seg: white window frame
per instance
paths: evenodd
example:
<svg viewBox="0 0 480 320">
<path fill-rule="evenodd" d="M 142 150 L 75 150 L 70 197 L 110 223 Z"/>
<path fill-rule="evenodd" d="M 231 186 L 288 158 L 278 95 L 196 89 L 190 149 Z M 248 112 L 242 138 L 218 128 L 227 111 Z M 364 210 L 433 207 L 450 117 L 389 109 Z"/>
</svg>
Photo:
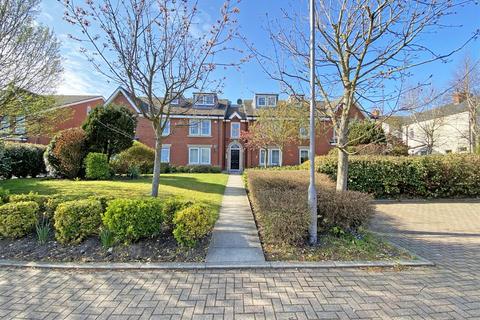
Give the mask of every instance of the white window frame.
<svg viewBox="0 0 480 320">
<path fill-rule="evenodd" d="M 161 157 L 161 163 L 170 163 L 170 146 L 162 146 Z M 167 154 L 164 152 L 168 152 L 167 153 L 168 154 L 167 161 L 163 161 L 166 159 L 163 159 L 164 155 Z"/>
<path fill-rule="evenodd" d="M 238 122 L 231 122 L 230 135 L 230 136 L 232 139 L 236 139 L 240 138 L 240 136 L 241 124 Z M 234 127 L 236 127 L 239 129 L 236 129 L 238 134 L 234 135 Z"/>
<path fill-rule="evenodd" d="M 86 110 L 87 116 L 91 113 L 92 109 L 90 105 L 88 105 Z"/>
<path fill-rule="evenodd" d="M 0 124 L 0 132 L 9 132 L 10 128 L 10 118 L 7 116 L 3 116 L 1 121 Z"/>
<path fill-rule="evenodd" d="M 211 146 L 190 146 L 188 149 L 188 161 L 189 165 L 211 165 Z M 191 154 L 191 150 L 197 150 L 198 159 L 192 159 Z M 202 162 L 202 155 L 205 151 L 208 155 L 208 162 Z"/>
<path fill-rule="evenodd" d="M 268 148 L 268 162 L 267 166 L 282 166 L 282 153 L 280 148 Z M 272 163 L 272 154 L 274 151 L 278 151 L 279 153 L 279 163 L 274 165 Z M 262 153 L 265 153 L 266 150 L 264 149 L 260 149 L 259 154 L 259 166 L 264 166 L 265 164 L 265 157 L 263 157 L 263 162 L 262 159 Z"/>
<path fill-rule="evenodd" d="M 299 132 L 299 134 L 300 138 L 304 139 L 308 139 L 309 135 L 309 133 L 308 129 L 304 127 L 300 127 Z"/>
<path fill-rule="evenodd" d="M 331 146 L 332 145 L 336 145 L 338 141 L 337 140 L 336 129 L 334 126 L 332 129 L 332 137 L 330 141 Z"/>
<path fill-rule="evenodd" d="M 26 133 L 26 123 L 25 116 L 16 116 L 15 123 L 14 133 L 22 135 Z"/>
<path fill-rule="evenodd" d="M 211 135 L 211 120 L 209 119 L 191 119 L 189 122 L 189 136 L 204 137 L 210 137 Z M 206 123 L 208 123 L 208 133 L 203 133 L 203 130 Z M 193 127 L 194 128 L 197 127 L 198 133 L 196 133 L 192 132 Z M 193 123 L 197 122 L 196 123 L 196 124 Z"/>
<path fill-rule="evenodd" d="M 300 164 L 304 163 L 302 161 L 302 152 L 307 152 L 307 158 L 306 162 L 307 161 L 310 159 L 309 148 L 305 147 L 301 147 L 303 148 L 299 148 L 299 164 Z"/>
<path fill-rule="evenodd" d="M 215 105 L 215 94 L 197 94 L 194 96 L 195 104 L 195 105 L 204 106 L 211 106 Z M 210 103 L 208 100 L 210 97 L 212 101 Z"/>
<path fill-rule="evenodd" d="M 162 132 L 162 136 L 166 136 L 170 135 L 170 129 L 171 123 L 169 118 L 168 120 L 162 119 L 162 125 L 165 124 L 165 120 L 166 122 L 166 124 Z"/>
<path fill-rule="evenodd" d="M 277 105 L 278 101 L 276 96 L 274 95 L 258 95 L 257 94 L 255 104 L 256 102 L 256 106 L 261 107 L 274 107 Z M 260 104 L 260 99 L 264 99 L 264 103 Z"/>
</svg>

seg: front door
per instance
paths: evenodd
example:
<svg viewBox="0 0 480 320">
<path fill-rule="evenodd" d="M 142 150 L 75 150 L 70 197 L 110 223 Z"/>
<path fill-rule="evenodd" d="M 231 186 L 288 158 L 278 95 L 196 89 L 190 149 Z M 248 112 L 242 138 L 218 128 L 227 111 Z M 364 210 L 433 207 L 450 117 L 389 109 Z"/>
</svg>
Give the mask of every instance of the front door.
<svg viewBox="0 0 480 320">
<path fill-rule="evenodd" d="M 230 156 L 230 169 L 233 170 L 240 170 L 240 150 L 238 149 L 231 149 Z"/>
</svg>

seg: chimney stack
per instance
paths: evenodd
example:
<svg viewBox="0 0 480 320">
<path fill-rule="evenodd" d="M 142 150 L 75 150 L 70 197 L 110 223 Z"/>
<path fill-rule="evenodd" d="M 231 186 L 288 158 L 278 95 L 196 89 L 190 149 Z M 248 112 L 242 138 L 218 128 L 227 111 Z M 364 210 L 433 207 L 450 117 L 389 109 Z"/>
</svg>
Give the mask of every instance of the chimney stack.
<svg viewBox="0 0 480 320">
<path fill-rule="evenodd" d="M 468 95 L 467 93 L 458 91 L 455 91 L 452 96 L 452 98 L 453 104 L 457 105 L 465 101 Z"/>
</svg>

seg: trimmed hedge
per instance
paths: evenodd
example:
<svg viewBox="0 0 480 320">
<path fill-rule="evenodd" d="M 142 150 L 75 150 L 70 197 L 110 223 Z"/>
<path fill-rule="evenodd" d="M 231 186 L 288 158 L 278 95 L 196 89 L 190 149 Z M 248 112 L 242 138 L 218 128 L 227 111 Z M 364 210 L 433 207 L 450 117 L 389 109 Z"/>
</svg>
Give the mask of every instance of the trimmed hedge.
<svg viewBox="0 0 480 320">
<path fill-rule="evenodd" d="M 10 195 L 9 200 L 10 203 L 23 202 L 28 202 L 32 201 L 37 203 L 39 207 L 40 212 L 41 212 L 45 211 L 46 207 L 45 208 L 46 203 L 48 200 L 48 196 L 40 195 L 36 193 L 31 192 L 27 194 L 14 194 Z"/>
<path fill-rule="evenodd" d="M 108 161 L 107 155 L 106 154 L 91 152 L 86 156 L 85 161 L 85 173 L 87 179 L 98 180 L 105 180 L 110 178 L 110 167 Z"/>
<path fill-rule="evenodd" d="M 200 204 L 196 204 L 185 208 L 175 214 L 173 221 L 174 225 L 173 235 L 178 243 L 184 246 L 192 247 L 196 245 L 198 241 L 210 233 L 214 226 L 217 217 L 214 211 L 213 211 L 204 205 Z"/>
<path fill-rule="evenodd" d="M 134 242 L 142 238 L 150 237 L 158 235 L 161 231 L 162 224 L 164 220 L 164 207 L 162 202 L 158 199 L 116 199 L 109 202 L 106 212 L 102 216 L 103 223 L 106 228 L 113 233 L 116 240 L 126 243 Z"/>
<path fill-rule="evenodd" d="M 246 172 L 249 195 L 262 238 L 266 245 L 286 244 L 297 245 L 305 242 L 308 237 L 308 229 L 310 218 L 307 200 L 308 194 L 308 172 L 299 170 L 294 171 L 256 170 L 250 170 Z M 336 192 L 334 183 L 326 175 L 316 174 L 316 184 L 318 195 L 318 232 L 328 232 L 333 226 L 349 232 L 356 232 L 359 227 L 367 223 L 374 212 L 369 195 L 357 192 Z"/>
<path fill-rule="evenodd" d="M 27 143 L 6 143 L 3 148 L 2 163 L 0 170 L 0 176 L 6 178 L 10 178 L 13 176 L 23 178 L 28 176 L 33 177 L 46 173 L 46 168 L 43 159 L 43 155 L 45 151 L 46 147 L 42 145 L 31 144 Z"/>
<path fill-rule="evenodd" d="M 348 189 L 352 190 L 370 193 L 377 198 L 443 198 L 466 197 L 480 197 L 480 155 L 472 155 L 454 154 L 452 155 L 438 155 L 407 157 L 369 156 L 350 156 L 349 161 Z M 326 174 L 332 179 L 336 180 L 337 166 L 337 157 L 316 157 L 318 172 Z"/>
<path fill-rule="evenodd" d="M 59 204 L 54 215 L 54 225 L 56 232 L 56 238 L 61 244 L 79 243 L 89 236 L 97 234 L 102 221 L 101 216 L 103 210 L 100 201 L 89 199 L 86 200 L 70 201 Z"/>
<path fill-rule="evenodd" d="M 39 211 L 39 207 L 37 203 L 32 201 L 25 202 L 9 203 L 0 206 L 0 237 L 11 238 L 19 238 L 25 236 L 33 230 L 37 221 L 37 212 Z"/>
</svg>

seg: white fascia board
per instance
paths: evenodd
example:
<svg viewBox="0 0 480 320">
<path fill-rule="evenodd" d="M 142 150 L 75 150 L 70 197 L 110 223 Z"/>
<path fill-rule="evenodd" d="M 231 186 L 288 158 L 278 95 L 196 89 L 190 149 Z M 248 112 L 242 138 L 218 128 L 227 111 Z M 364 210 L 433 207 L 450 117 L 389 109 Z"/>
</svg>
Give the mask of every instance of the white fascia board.
<svg viewBox="0 0 480 320">
<path fill-rule="evenodd" d="M 141 111 L 137 108 L 136 104 L 132 101 L 127 93 L 123 88 L 119 87 L 109 98 L 105 103 L 105 105 L 110 105 L 119 93 L 122 93 L 127 100 L 134 109 L 138 114 L 141 114 Z"/>
</svg>

